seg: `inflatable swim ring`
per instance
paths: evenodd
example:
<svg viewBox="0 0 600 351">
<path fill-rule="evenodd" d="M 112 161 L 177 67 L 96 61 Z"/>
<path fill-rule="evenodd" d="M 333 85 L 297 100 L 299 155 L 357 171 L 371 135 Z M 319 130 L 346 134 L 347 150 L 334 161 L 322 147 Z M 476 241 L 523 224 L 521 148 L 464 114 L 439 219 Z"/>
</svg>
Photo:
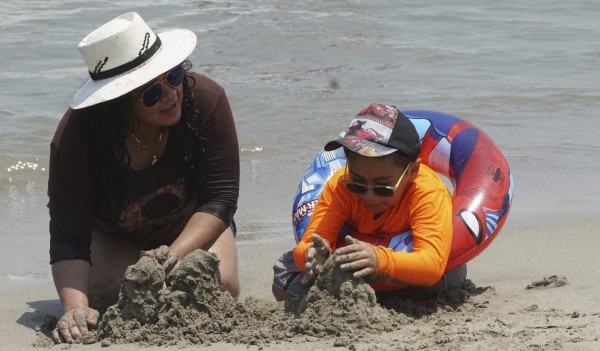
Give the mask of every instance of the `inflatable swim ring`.
<svg viewBox="0 0 600 351">
<path fill-rule="evenodd" d="M 401 111 L 414 125 L 418 133 L 422 148 L 420 155 L 422 162 L 449 179 L 454 187 L 452 196 L 453 212 L 453 239 L 451 251 L 446 270 L 449 271 L 467 262 L 482 252 L 498 234 L 507 218 L 512 201 L 513 185 L 512 175 L 507 162 L 500 150 L 487 134 L 472 124 L 455 116 L 434 111 L 418 110 Z M 292 220 L 297 243 L 303 235 L 324 185 L 335 172 L 345 166 L 346 160 L 342 147 L 333 151 L 319 153 L 306 171 L 295 196 Z M 412 252 L 413 235 L 409 230 L 391 237 L 386 245 L 396 251 Z M 346 230 L 342 230 L 339 235 L 344 237 Z"/>
</svg>

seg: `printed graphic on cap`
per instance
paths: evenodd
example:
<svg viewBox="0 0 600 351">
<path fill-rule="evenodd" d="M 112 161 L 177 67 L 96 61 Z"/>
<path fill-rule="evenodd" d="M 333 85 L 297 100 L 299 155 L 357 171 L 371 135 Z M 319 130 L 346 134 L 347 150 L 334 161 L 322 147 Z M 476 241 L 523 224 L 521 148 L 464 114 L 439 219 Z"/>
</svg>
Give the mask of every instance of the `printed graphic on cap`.
<svg viewBox="0 0 600 351">
<path fill-rule="evenodd" d="M 377 132 L 374 128 L 370 127 L 367 130 L 362 128 L 370 122 L 367 120 L 359 120 L 355 119 L 345 135 L 345 137 L 355 136 L 364 139 L 376 142 L 380 142 L 384 140 L 384 135 Z"/>
<path fill-rule="evenodd" d="M 359 112 L 358 117 L 366 118 L 382 124 L 392 129 L 395 123 L 398 113 L 397 109 L 386 105 L 380 104 L 371 104 Z"/>
<path fill-rule="evenodd" d="M 343 140 L 345 146 L 357 153 L 369 157 L 376 157 L 380 155 L 371 145 L 366 143 L 365 140 L 357 138 L 349 138 Z"/>
</svg>

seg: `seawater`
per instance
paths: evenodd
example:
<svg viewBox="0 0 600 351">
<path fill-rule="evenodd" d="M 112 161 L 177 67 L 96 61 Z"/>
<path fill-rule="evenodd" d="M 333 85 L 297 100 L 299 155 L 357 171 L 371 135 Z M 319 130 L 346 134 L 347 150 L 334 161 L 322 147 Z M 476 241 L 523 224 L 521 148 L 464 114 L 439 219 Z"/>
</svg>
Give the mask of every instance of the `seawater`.
<svg viewBox="0 0 600 351">
<path fill-rule="evenodd" d="M 442 111 L 468 119 L 486 131 L 502 149 L 511 167 L 515 183 L 514 204 L 503 236 L 517 235 L 520 225 L 598 216 L 600 196 L 597 178 L 600 168 L 597 116 L 599 109 L 600 23 L 597 19 L 599 6 L 592 0 L 556 1 L 412 1 L 355 0 L 315 1 L 239 1 L 159 0 L 151 2 L 128 0 L 93 3 L 81 0 L 3 0 L 0 4 L 0 184 L 0 247 L 0 279 L 49 279 L 48 248 L 47 180 L 49 144 L 55 129 L 73 94 L 89 78 L 76 46 L 85 35 L 103 23 L 125 12 L 136 11 L 154 28 L 188 27 L 198 35 L 198 46 L 191 58 L 196 70 L 211 77 L 225 87 L 234 112 L 241 149 L 241 194 L 236 220 L 239 227 L 238 242 L 288 240 L 292 246 L 291 208 L 295 191 L 306 167 L 327 141 L 346 128 L 352 116 L 372 101 L 392 104 L 402 109 L 426 109 Z"/>
</svg>

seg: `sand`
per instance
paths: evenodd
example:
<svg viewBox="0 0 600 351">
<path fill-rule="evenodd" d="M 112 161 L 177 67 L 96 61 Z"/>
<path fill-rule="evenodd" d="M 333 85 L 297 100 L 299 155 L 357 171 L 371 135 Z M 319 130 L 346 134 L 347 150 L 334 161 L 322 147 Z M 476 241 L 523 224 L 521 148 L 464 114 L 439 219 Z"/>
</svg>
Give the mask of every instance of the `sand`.
<svg viewBox="0 0 600 351">
<path fill-rule="evenodd" d="M 166 285 L 162 262 L 145 256 L 127 270 L 117 304 L 108 308 L 102 317 L 97 330 L 89 333 L 83 341 L 84 345 L 98 342 L 102 345 L 137 343 L 142 346 L 176 346 L 181 347 L 219 342 L 262 346 L 299 337 L 331 338 L 335 346 L 347 346 L 381 332 L 390 332 L 409 321 L 404 316 L 383 308 L 377 304 L 375 294 L 371 287 L 362 280 L 354 280 L 349 273 L 340 271 L 332 258 L 325 264 L 323 273 L 305 298 L 295 301 L 280 303 L 252 298 L 237 300 L 220 291 L 216 274 L 219 262 L 216 256 L 202 250 L 196 250 L 184 258 L 171 284 Z M 39 334 L 36 345 L 47 346 L 43 335 Z M 49 317 L 42 329 L 49 331 Z"/>
<path fill-rule="evenodd" d="M 357 350 L 585 350 L 599 348 L 600 313 L 586 313 L 543 307 L 535 303 L 518 306 L 499 297 L 494 286 L 478 287 L 469 279 L 462 289 L 450 291 L 431 300 L 391 299 L 383 307 L 377 303 L 374 291 L 364 281 L 353 279 L 350 274 L 340 271 L 332 259 L 327 262 L 322 273 L 305 298 L 297 301 L 282 303 L 250 296 L 239 300 L 219 291 L 215 274 L 218 264 L 216 256 L 198 249 L 184 259 L 171 286 L 164 285 L 164 274 L 160 263 L 146 256 L 128 269 L 117 304 L 109 308 L 102 318 L 99 328 L 84 340 L 87 345 L 73 345 L 82 349 L 108 346 L 132 349 L 167 346 L 229 349 L 254 347 L 265 350 L 292 349 L 320 349 L 339 348 Z M 570 284 L 565 276 L 551 275 L 521 287 L 523 293 L 542 291 L 558 294 Z M 34 343 L 39 348 L 52 347 L 44 333 L 56 319 L 46 316 Z"/>
<path fill-rule="evenodd" d="M 600 220 L 552 216 L 557 222 L 551 223 L 549 218 L 533 217 L 517 211 L 496 241 L 478 257 L 469 262 L 469 285 L 462 289 L 425 302 L 397 301 L 393 317 L 396 325 L 389 331 L 374 323 L 376 331 L 348 326 L 357 335 L 345 336 L 332 328 L 326 330 L 324 325 L 344 324 L 348 317 L 338 316 L 328 303 L 322 303 L 320 313 L 314 301 L 315 312 L 305 311 L 305 320 L 291 313 L 285 314 L 286 308 L 299 308 L 275 303 L 271 295 L 272 264 L 279 255 L 293 246 L 291 235 L 268 241 L 238 241 L 242 293 L 240 298 L 232 301 L 238 324 L 244 325 L 216 335 L 207 332 L 209 339 L 197 344 L 174 337 L 169 341 L 177 344 L 176 348 L 235 351 L 244 350 L 504 350 L 600 350 L 600 283 L 596 268 L 600 242 L 596 238 Z M 32 279 L 0 278 L 0 350 L 64 349 L 75 350 L 107 350 L 101 343 L 52 346 L 48 339 L 38 338 L 61 314 L 62 309 L 49 275 Z M 108 350 L 131 351 L 164 350 L 166 346 L 157 346 L 150 342 L 136 342 L 121 344 L 112 341 Z M 324 323 L 310 330 L 319 320 Z M 359 291 L 354 282 L 346 282 Z M 290 329 L 294 324 L 304 329 Z M 288 320 L 281 325 L 274 322 Z"/>
</svg>

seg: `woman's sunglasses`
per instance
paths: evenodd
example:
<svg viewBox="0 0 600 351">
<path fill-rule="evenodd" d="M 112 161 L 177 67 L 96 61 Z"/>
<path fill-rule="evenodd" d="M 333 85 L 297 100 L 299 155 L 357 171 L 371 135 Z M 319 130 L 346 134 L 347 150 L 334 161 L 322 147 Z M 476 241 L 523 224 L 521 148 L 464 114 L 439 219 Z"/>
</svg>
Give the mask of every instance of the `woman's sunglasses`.
<svg viewBox="0 0 600 351">
<path fill-rule="evenodd" d="M 343 182 L 348 190 L 353 193 L 358 194 L 365 194 L 370 188 L 377 196 L 388 197 L 392 197 L 397 189 L 399 185 L 406 173 L 412 162 L 409 162 L 395 186 L 373 185 L 367 185 L 346 180 L 346 176 L 348 165 L 346 164 L 343 177 Z"/>
<path fill-rule="evenodd" d="M 162 81 L 163 81 L 169 86 L 173 88 L 177 87 L 182 83 L 184 76 L 184 69 L 179 65 L 166 72 L 163 77 L 151 85 L 143 91 L 142 98 L 143 102 L 146 107 L 151 107 L 155 105 L 160 99 L 163 90 Z"/>
</svg>

